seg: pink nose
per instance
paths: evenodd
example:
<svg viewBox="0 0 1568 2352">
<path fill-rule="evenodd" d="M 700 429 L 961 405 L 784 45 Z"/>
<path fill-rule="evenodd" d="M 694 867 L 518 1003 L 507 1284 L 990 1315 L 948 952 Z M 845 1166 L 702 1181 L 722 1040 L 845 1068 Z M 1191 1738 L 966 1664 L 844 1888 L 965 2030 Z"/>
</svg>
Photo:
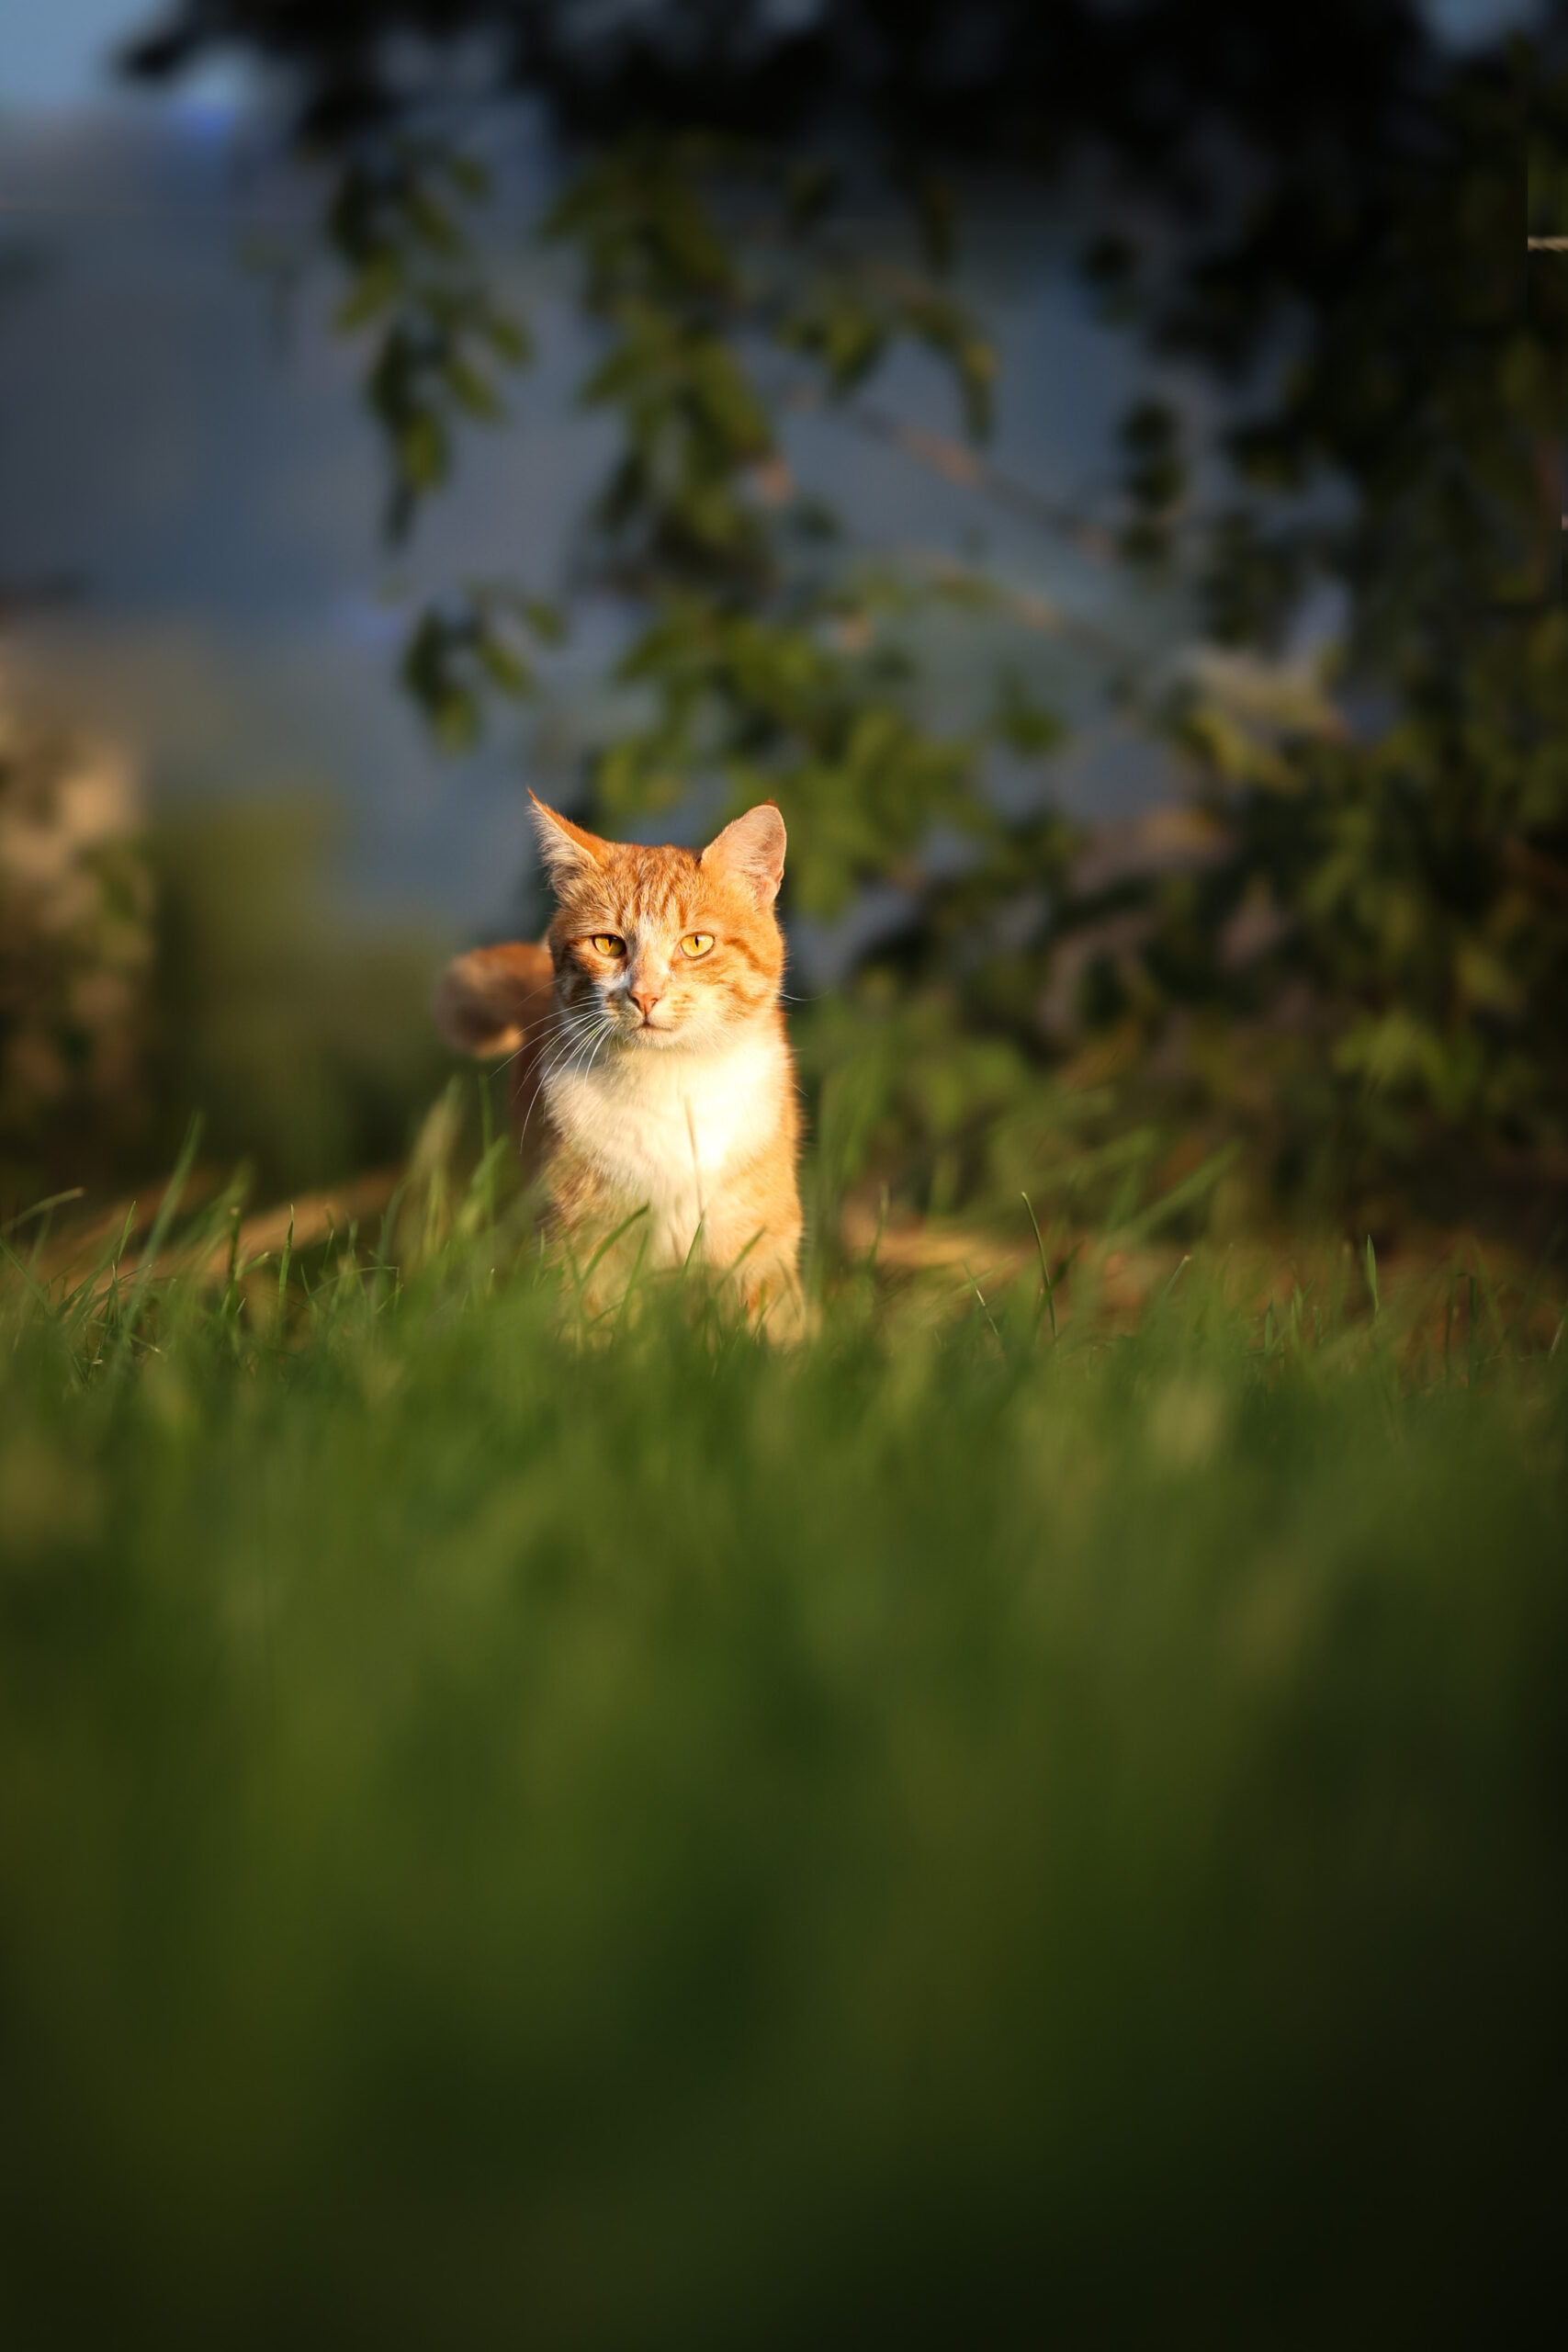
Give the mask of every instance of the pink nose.
<svg viewBox="0 0 1568 2352">
<path fill-rule="evenodd" d="M 629 987 L 627 992 L 629 999 L 638 1009 L 645 1022 L 649 1021 L 654 1009 L 660 999 L 662 990 L 645 982 Z"/>
</svg>

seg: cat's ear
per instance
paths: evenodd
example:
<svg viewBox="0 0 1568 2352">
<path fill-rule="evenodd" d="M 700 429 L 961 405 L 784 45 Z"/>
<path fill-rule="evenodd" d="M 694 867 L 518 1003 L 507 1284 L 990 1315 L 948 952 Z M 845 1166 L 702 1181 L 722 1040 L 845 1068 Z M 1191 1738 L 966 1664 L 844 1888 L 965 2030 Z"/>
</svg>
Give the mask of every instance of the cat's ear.
<svg viewBox="0 0 1568 2352">
<path fill-rule="evenodd" d="M 786 843 L 785 825 L 777 808 L 772 801 L 758 805 L 727 826 L 702 853 L 699 863 L 709 871 L 724 871 L 745 882 L 762 907 L 772 904 L 783 878 Z"/>
<path fill-rule="evenodd" d="M 540 851 L 551 881 L 558 893 L 573 881 L 602 867 L 610 855 L 613 845 L 542 803 L 531 790 L 529 794 Z"/>
</svg>

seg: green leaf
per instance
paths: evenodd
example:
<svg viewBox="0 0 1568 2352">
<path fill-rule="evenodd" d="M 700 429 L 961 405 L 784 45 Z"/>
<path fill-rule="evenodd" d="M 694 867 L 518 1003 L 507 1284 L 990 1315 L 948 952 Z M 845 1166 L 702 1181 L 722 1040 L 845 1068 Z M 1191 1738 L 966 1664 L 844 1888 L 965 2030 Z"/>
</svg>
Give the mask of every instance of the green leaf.
<svg viewBox="0 0 1568 2352">
<path fill-rule="evenodd" d="M 339 333 L 351 333 L 384 312 L 397 300 L 402 281 L 394 255 L 383 253 L 362 270 L 333 314 L 333 326 Z"/>
<path fill-rule="evenodd" d="M 558 645 L 564 641 L 567 632 L 565 617 L 558 605 L 548 600 L 536 596 L 525 596 L 520 600 L 519 608 L 534 634 L 542 643 Z"/>
<path fill-rule="evenodd" d="M 732 351 L 717 341 L 703 340 L 689 355 L 690 374 L 707 416 L 723 435 L 735 458 L 753 459 L 766 454 L 773 446 L 771 424 L 752 386 Z"/>
<path fill-rule="evenodd" d="M 521 697 L 532 689 L 533 674 L 527 663 L 517 651 L 491 631 L 484 631 L 478 639 L 475 650 L 479 662 L 491 683 L 509 696 Z"/>
<path fill-rule="evenodd" d="M 446 478 L 450 464 L 450 442 L 444 424 L 433 411 L 426 409 L 416 412 L 399 427 L 396 442 L 397 459 L 403 480 L 415 491 L 432 490 Z"/>
<path fill-rule="evenodd" d="M 492 382 L 469 361 L 458 356 L 452 356 L 445 362 L 442 371 L 443 379 L 460 408 L 470 417 L 482 422 L 495 422 L 504 414 L 504 408 Z"/>
<path fill-rule="evenodd" d="M 465 241 L 459 225 L 448 209 L 426 188 L 416 187 L 409 194 L 406 208 L 409 220 L 419 239 L 433 251 L 447 259 L 463 253 Z"/>
<path fill-rule="evenodd" d="M 532 356 L 532 342 L 525 323 L 513 313 L 487 306 L 478 321 L 478 331 L 489 343 L 499 357 L 514 366 L 524 365 Z"/>
</svg>

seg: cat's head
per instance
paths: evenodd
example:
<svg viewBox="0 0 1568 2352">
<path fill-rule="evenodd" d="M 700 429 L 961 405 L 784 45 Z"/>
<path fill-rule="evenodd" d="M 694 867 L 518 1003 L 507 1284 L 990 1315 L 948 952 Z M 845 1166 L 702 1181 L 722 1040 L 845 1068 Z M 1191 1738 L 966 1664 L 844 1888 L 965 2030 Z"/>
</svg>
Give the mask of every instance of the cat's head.
<svg viewBox="0 0 1568 2352">
<path fill-rule="evenodd" d="M 558 904 L 548 935 L 561 1002 L 608 1022 L 607 1042 L 636 1051 L 708 1047 L 777 1001 L 784 946 L 773 910 L 785 860 L 785 828 L 776 806 L 762 803 L 728 825 L 700 854 L 673 846 L 650 847 L 606 842 L 533 799 L 542 853 Z"/>
</svg>

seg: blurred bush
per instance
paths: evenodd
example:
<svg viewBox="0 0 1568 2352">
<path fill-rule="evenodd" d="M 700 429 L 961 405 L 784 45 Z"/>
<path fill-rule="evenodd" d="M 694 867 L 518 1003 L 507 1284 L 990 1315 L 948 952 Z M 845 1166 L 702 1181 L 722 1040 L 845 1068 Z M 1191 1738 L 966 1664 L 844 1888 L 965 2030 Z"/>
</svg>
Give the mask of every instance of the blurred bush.
<svg viewBox="0 0 1568 2352">
<path fill-rule="evenodd" d="M 482 224 L 491 174 L 440 105 L 444 42 L 491 31 L 495 96 L 526 94 L 559 132 L 565 176 L 539 226 L 571 259 L 594 350 L 580 397 L 614 427 L 612 459 L 576 552 L 571 594 L 615 598 L 637 629 L 617 674 L 638 715 L 584 765 L 578 802 L 605 831 L 654 810 L 774 794 L 792 822 L 791 904 L 827 918 L 874 888 L 903 911 L 861 955 L 859 1051 L 878 1064 L 892 1024 L 925 1060 L 863 1127 L 890 1178 L 937 1204 L 1013 1181 L 998 1114 L 1100 1127 L 1095 1150 L 1157 1126 L 1179 1160 L 1235 1140 L 1255 1197 L 1362 1220 L 1377 1200 L 1474 1209 L 1499 1182 L 1560 1190 L 1568 1136 L 1568 785 L 1562 757 L 1561 442 L 1568 401 L 1568 263 L 1525 248 L 1525 228 L 1568 228 L 1568 10 L 1542 8 L 1533 42 L 1500 24 L 1456 45 L 1404 0 L 1329 0 L 1307 27 L 1226 0 L 1126 11 L 1089 0 L 980 0 L 959 52 L 903 0 L 583 11 L 570 0 L 467 0 L 409 65 L 401 0 L 287 14 L 259 0 L 182 1 L 134 54 L 138 71 L 170 75 L 226 43 L 290 64 L 294 131 L 330 178 L 320 242 L 343 278 L 336 322 L 357 340 L 397 537 L 452 475 L 468 425 L 500 415 L 507 373 L 530 356 L 529 323 L 502 308 Z M 1118 588 L 1068 639 L 1082 670 L 1167 746 L 1165 838 L 1122 846 L 1076 842 L 1054 808 L 1055 718 L 1037 704 L 1039 631 L 1072 624 L 990 568 L 974 533 L 963 564 L 893 546 L 869 565 L 792 469 L 791 412 L 830 413 L 1117 571 Z M 868 407 L 863 395 L 900 347 L 936 360 L 970 443 L 986 437 L 998 388 L 999 352 L 949 275 L 959 193 L 998 184 L 1081 247 L 1088 298 L 1141 341 L 1146 371 L 1121 424 L 1119 476 L 1077 510 L 1020 487 L 964 445 Z M 522 694 L 563 615 L 521 582 L 455 582 L 411 628 L 401 674 L 441 741 L 470 741 L 492 693 Z M 1170 681 L 1122 622 L 1151 585 L 1235 659 Z M 997 627 L 965 654 L 964 707 L 936 690 L 920 618 L 945 602 Z M 1335 612 L 1339 663 L 1303 697 L 1281 657 L 1304 619 Z M 536 135 L 537 111 L 495 115 L 488 153 Z"/>
<path fill-rule="evenodd" d="M 148 844 L 161 901 L 152 1080 L 156 1123 L 168 1158 L 192 1110 L 204 1114 L 203 1155 L 220 1160 L 249 1157 L 263 1190 L 301 1187 L 400 1156 L 446 1068 L 427 1012 L 434 952 L 418 935 L 351 921 L 332 906 L 326 888 L 337 821 L 329 803 L 304 797 L 187 808 L 163 816 Z"/>
<path fill-rule="evenodd" d="M 51 1180 L 72 1182 L 101 1157 L 123 1155 L 147 1137 L 150 1000 L 154 952 L 154 885 L 144 850 L 141 802 L 130 764 L 119 752 L 23 707 L 0 678 L 0 1199 Z"/>
<path fill-rule="evenodd" d="M 301 798 L 185 806 L 150 819 L 126 755 L 9 700 L 0 700 L 0 1209 L 8 1214 L 57 1189 L 79 1186 L 93 1193 L 134 1187 L 168 1168 L 193 1112 L 204 1118 L 204 1159 L 248 1162 L 263 1188 L 304 1187 L 401 1156 L 446 1068 L 427 1015 L 433 950 L 416 935 L 344 918 L 327 888 L 337 823 L 329 801 Z"/>
</svg>

